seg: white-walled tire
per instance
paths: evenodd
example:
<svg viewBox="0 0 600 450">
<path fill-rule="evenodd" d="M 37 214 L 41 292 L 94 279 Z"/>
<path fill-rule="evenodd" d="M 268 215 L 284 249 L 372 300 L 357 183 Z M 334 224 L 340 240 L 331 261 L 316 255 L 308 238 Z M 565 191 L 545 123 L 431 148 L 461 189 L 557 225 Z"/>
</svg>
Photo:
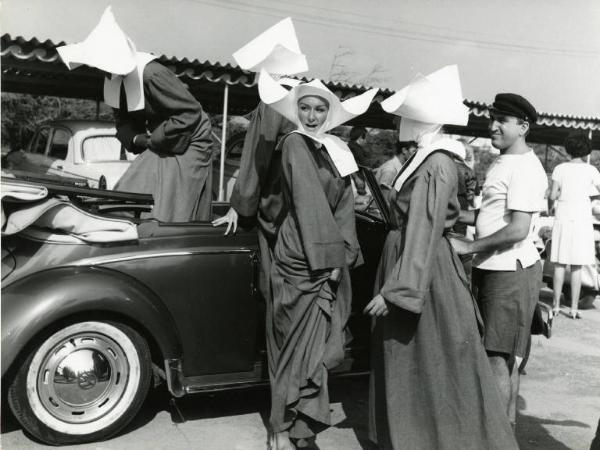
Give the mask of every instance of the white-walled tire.
<svg viewBox="0 0 600 450">
<path fill-rule="evenodd" d="M 55 332 L 30 352 L 17 371 L 8 391 L 8 400 L 14 415 L 28 432 L 41 441 L 54 445 L 74 444 L 105 439 L 115 434 L 133 418 L 141 406 L 149 388 L 151 376 L 151 358 L 147 343 L 136 331 L 125 325 L 112 322 L 88 321 L 67 326 Z"/>
</svg>

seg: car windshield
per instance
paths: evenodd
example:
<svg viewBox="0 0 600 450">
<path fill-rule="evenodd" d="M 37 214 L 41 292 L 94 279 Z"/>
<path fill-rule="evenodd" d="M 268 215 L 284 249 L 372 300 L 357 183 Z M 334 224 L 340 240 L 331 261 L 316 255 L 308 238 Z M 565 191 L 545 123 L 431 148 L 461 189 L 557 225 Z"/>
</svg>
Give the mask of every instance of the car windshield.
<svg viewBox="0 0 600 450">
<path fill-rule="evenodd" d="M 82 157 L 85 162 L 105 162 L 130 161 L 134 159 L 137 155 L 127 152 L 122 148 L 121 144 L 115 136 L 95 136 L 84 139 L 82 147 Z"/>
</svg>

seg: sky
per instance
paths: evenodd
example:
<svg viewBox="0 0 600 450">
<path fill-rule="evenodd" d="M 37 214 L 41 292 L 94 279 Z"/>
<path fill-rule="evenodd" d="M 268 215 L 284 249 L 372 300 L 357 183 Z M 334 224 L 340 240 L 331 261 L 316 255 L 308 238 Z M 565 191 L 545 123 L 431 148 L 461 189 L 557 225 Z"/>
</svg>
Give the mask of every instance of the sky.
<svg viewBox="0 0 600 450">
<path fill-rule="evenodd" d="M 2 33 L 44 40 L 76 42 L 84 39 L 98 21 L 105 7 L 112 4 L 117 21 L 136 43 L 138 50 L 203 61 L 233 63 L 232 53 L 258 34 L 285 17 L 293 17 L 302 50 L 308 57 L 310 71 L 305 75 L 329 80 L 372 85 L 396 90 L 405 86 L 417 73 L 428 74 L 448 64 L 458 64 L 465 98 L 490 104 L 497 92 L 516 92 L 526 97 L 542 112 L 567 115 L 600 117 L 600 0 L 275 0 L 74 0 L 3 0 L 1 15 Z"/>
</svg>

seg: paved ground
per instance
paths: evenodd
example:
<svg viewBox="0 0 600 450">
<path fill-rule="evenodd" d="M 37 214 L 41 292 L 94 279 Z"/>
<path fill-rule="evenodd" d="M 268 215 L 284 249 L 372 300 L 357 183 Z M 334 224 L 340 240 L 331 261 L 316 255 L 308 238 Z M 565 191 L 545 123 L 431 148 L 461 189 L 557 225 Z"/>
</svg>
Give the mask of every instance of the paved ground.
<svg viewBox="0 0 600 450">
<path fill-rule="evenodd" d="M 596 309 L 584 311 L 582 320 L 574 321 L 563 315 L 556 320 L 552 339 L 535 337 L 526 375 L 522 379 L 521 395 L 519 404 L 520 414 L 517 435 L 522 450 L 589 450 L 600 423 L 600 301 L 596 300 Z M 261 388 L 252 390 L 190 397 L 178 400 L 175 407 L 164 391 L 159 391 L 150 397 L 142 412 L 122 434 L 106 442 L 68 448 L 77 449 L 156 449 L 258 450 L 266 448 L 266 425 L 269 403 L 267 389 Z M 334 381 L 331 388 L 332 408 L 336 425 L 319 436 L 317 442 L 321 449 L 373 449 L 366 437 L 367 382 L 365 378 Z M 5 421 L 1 437 L 2 450 L 52 448 L 39 445 L 28 438 L 9 416 Z M 550 294 L 546 290 L 542 295 L 546 299 Z"/>
</svg>

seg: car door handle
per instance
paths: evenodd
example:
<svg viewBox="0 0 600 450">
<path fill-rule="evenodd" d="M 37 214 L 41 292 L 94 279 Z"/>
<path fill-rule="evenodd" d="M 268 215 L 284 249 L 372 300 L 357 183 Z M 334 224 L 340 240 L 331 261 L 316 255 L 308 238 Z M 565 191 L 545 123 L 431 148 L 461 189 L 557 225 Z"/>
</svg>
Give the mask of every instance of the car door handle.
<svg viewBox="0 0 600 450">
<path fill-rule="evenodd" d="M 61 165 L 57 165 L 56 167 L 57 169 L 61 169 L 61 170 L 65 168 Z"/>
</svg>

